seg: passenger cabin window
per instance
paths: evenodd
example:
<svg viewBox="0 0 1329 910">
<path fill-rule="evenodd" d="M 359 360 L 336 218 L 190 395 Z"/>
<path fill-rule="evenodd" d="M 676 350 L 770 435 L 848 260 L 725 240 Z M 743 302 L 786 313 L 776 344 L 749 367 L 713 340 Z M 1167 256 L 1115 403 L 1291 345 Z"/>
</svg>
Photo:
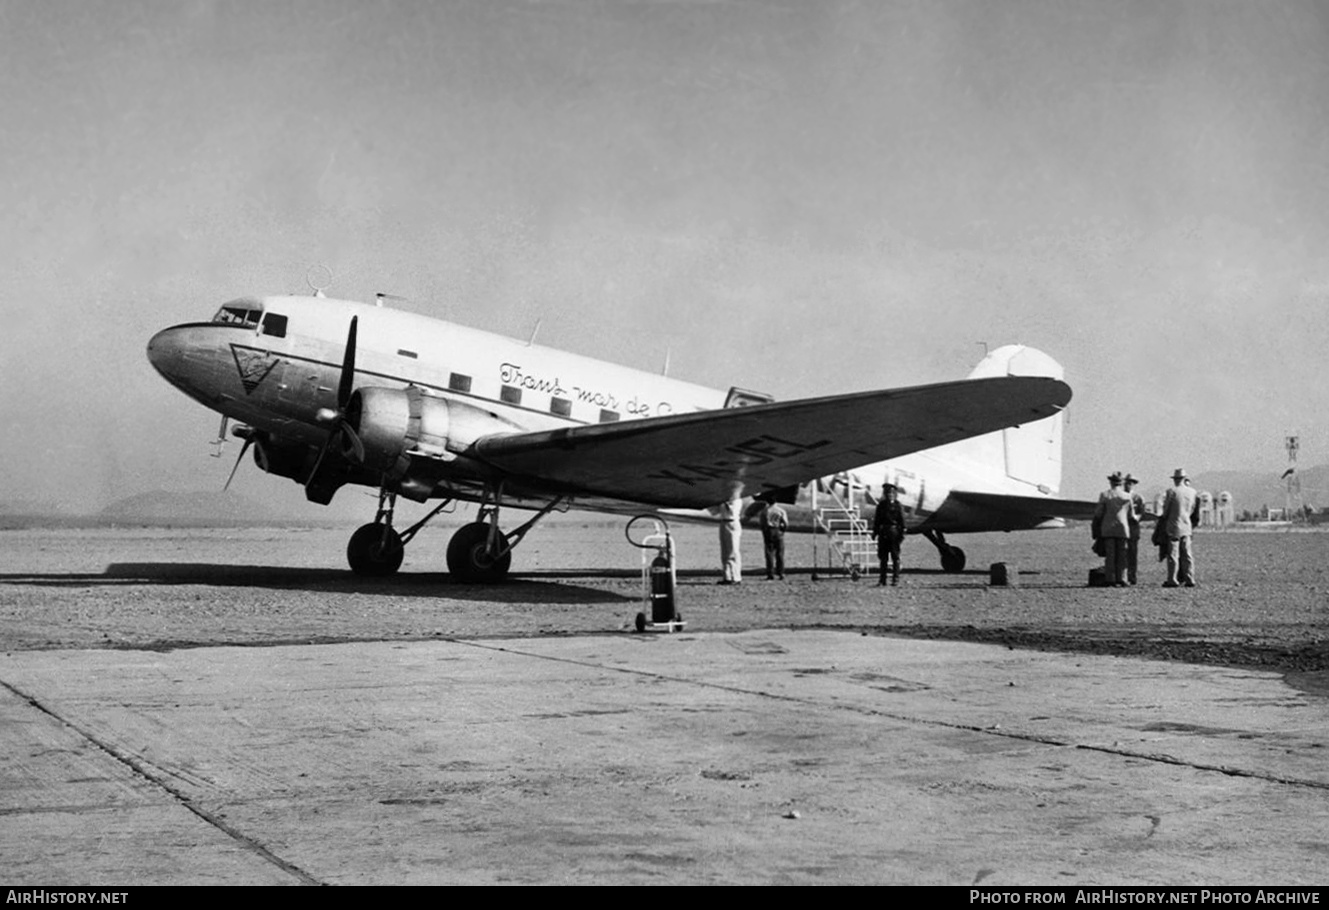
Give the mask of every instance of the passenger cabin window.
<svg viewBox="0 0 1329 910">
<path fill-rule="evenodd" d="M 556 416 L 567 417 L 571 416 L 571 400 L 555 397 L 550 401 L 550 412 Z"/>
<path fill-rule="evenodd" d="M 256 327 L 262 314 L 262 310 L 233 304 L 228 304 L 222 306 L 213 318 L 214 323 Z"/>
<path fill-rule="evenodd" d="M 615 422 L 619 420 L 620 416 L 618 412 L 605 409 L 600 410 L 600 423 L 611 422 Z"/>
<path fill-rule="evenodd" d="M 512 386 L 502 385 L 500 392 L 500 399 L 506 403 L 517 405 L 521 404 L 522 394 L 521 389 Z"/>
<path fill-rule="evenodd" d="M 451 373 L 449 381 L 449 389 L 455 391 L 467 393 L 471 391 L 472 378 L 469 376 L 461 374 Z"/>
<path fill-rule="evenodd" d="M 284 315 L 273 313 L 267 313 L 263 318 L 263 334 L 279 338 L 283 338 L 286 336 L 288 317 Z"/>
</svg>

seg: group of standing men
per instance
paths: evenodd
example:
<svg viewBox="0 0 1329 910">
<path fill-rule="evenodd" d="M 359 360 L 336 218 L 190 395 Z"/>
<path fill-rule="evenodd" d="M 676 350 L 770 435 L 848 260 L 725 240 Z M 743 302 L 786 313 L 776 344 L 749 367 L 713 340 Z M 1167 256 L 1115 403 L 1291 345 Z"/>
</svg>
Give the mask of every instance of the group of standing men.
<svg viewBox="0 0 1329 910">
<path fill-rule="evenodd" d="M 1091 525 L 1095 551 L 1105 558 L 1105 584 L 1122 587 L 1137 584 L 1140 531 L 1146 512 L 1143 498 L 1133 491 L 1140 481 L 1132 475 L 1116 472 L 1108 476 L 1109 488 L 1100 494 Z M 1192 539 L 1193 529 L 1199 522 L 1199 499 L 1184 470 L 1178 468 L 1172 476 L 1173 487 L 1168 490 L 1151 539 L 1159 549 L 1159 560 L 1167 559 L 1167 577 L 1163 587 L 1196 586 Z M 905 519 L 894 483 L 883 484 L 883 498 L 877 503 L 871 533 L 878 546 L 880 587 L 886 585 L 889 570 L 891 585 L 898 585 L 900 573 L 900 546 L 905 534 Z M 762 510 L 760 521 L 764 544 L 767 579 L 784 578 L 784 536 L 788 526 L 787 514 L 778 504 L 768 503 Z M 741 529 L 741 500 L 734 499 L 722 506 L 720 534 L 723 575 L 720 584 L 741 583 L 739 544 Z"/>
<path fill-rule="evenodd" d="M 742 571 L 740 546 L 742 509 L 740 499 L 733 499 L 722 505 L 720 513 L 720 534 L 722 577 L 718 583 L 724 585 L 741 583 Z M 763 503 L 759 521 L 763 537 L 767 580 L 784 579 L 784 559 L 785 553 L 784 536 L 788 527 L 787 513 L 778 503 Z"/>
<path fill-rule="evenodd" d="M 1091 526 L 1095 551 L 1105 558 L 1105 583 L 1110 586 L 1136 585 L 1138 576 L 1138 553 L 1141 521 L 1145 514 L 1144 500 L 1132 490 L 1139 481 L 1131 475 L 1115 472 L 1108 476 L 1109 489 L 1100 494 Z M 1174 486 L 1168 490 L 1151 540 L 1160 549 L 1160 559 L 1167 559 L 1167 577 L 1163 587 L 1196 586 L 1191 536 L 1199 516 L 1198 494 L 1190 485 L 1185 471 L 1178 468 L 1172 476 Z"/>
<path fill-rule="evenodd" d="M 900 546 L 905 534 L 905 518 L 898 497 L 898 490 L 894 484 L 887 483 L 883 485 L 883 497 L 876 506 L 871 534 L 877 543 L 879 559 L 879 586 L 887 585 L 888 566 L 891 572 L 891 585 L 898 585 L 900 574 Z M 776 503 L 766 503 L 762 509 L 759 520 L 763 538 L 767 580 L 784 579 L 785 534 L 788 527 L 787 512 Z M 741 583 L 742 573 L 739 543 L 741 536 L 741 500 L 733 499 L 721 506 L 720 538 L 722 571 L 721 585 Z"/>
</svg>

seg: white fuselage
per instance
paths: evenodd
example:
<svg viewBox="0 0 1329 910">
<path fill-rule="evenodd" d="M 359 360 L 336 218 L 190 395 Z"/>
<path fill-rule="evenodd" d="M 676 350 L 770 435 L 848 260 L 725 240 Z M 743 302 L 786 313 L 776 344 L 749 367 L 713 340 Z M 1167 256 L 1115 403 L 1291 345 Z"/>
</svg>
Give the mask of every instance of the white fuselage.
<svg viewBox="0 0 1329 910">
<path fill-rule="evenodd" d="M 241 299 L 225 304 L 211 322 L 180 325 L 158 333 L 149 344 L 149 359 L 168 380 L 201 403 L 259 431 L 280 445 L 320 447 L 329 435 L 325 415 L 335 407 L 352 318 L 358 323 L 353 385 L 403 389 L 414 386 L 427 394 L 482 410 L 515 433 L 719 409 L 742 397 L 735 388 L 727 392 L 391 308 L 320 297 L 273 296 Z M 799 503 L 836 491 L 853 506 L 873 503 L 883 481 L 896 483 L 911 527 L 939 509 L 953 490 L 970 489 L 1022 496 L 1055 495 L 1061 467 L 1030 481 L 1008 470 L 1010 441 L 1022 427 L 886 461 L 805 485 Z M 431 495 L 468 496 L 470 478 L 459 476 L 456 483 L 441 484 Z M 574 507 L 623 511 L 634 504 L 573 500 Z M 1047 440 L 1060 458 L 1060 416 Z M 528 494 L 512 497 L 512 504 L 529 506 L 539 501 Z M 1059 373 L 1054 360 L 1032 351 L 1047 362 Z"/>
<path fill-rule="evenodd" d="M 260 314 L 254 323 L 195 323 L 159 332 L 148 348 L 153 363 L 173 384 L 211 408 L 263 430 L 308 441 L 318 441 L 327 432 L 317 421 L 318 410 L 334 406 L 350 318 L 359 316 L 355 384 L 403 388 L 414 385 L 434 395 L 484 407 L 517 426 L 531 431 L 724 407 L 726 393 L 668 377 L 533 344 L 396 309 L 323 298 L 269 297 L 235 301 L 227 306 Z M 283 335 L 272 334 L 264 323 L 274 316 L 286 316 Z"/>
</svg>

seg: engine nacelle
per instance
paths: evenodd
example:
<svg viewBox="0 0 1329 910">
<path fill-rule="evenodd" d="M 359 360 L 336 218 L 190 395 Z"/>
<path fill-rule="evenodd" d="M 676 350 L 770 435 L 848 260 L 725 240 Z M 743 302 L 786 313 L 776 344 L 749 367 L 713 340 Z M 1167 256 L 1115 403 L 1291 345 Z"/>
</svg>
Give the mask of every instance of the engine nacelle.
<svg viewBox="0 0 1329 910">
<path fill-rule="evenodd" d="M 305 444 L 285 445 L 275 442 L 265 433 L 260 433 L 255 437 L 253 458 L 256 465 L 264 472 L 302 482 L 308 477 L 317 452 Z"/>
<path fill-rule="evenodd" d="M 347 406 L 346 419 L 364 446 L 364 467 L 382 474 L 390 480 L 399 481 L 408 476 L 413 453 L 452 462 L 480 437 L 493 434 L 522 432 L 522 428 L 489 411 L 451 400 L 428 395 L 418 388 L 397 389 L 370 387 L 354 391 Z M 408 483 L 403 485 L 402 492 L 410 494 Z"/>
</svg>

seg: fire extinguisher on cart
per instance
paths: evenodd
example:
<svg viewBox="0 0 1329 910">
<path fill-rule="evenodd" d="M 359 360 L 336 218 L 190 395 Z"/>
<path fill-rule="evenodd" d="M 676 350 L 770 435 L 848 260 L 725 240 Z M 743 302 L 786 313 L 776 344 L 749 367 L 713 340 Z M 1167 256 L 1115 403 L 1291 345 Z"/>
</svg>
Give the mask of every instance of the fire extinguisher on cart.
<svg viewBox="0 0 1329 910">
<path fill-rule="evenodd" d="M 656 623 L 672 622 L 676 617 L 675 604 L 675 584 L 671 548 L 667 546 L 651 561 L 649 571 L 649 584 L 652 621 Z"/>
<path fill-rule="evenodd" d="M 643 601 L 650 611 L 637 613 L 635 625 L 637 631 L 677 631 L 683 628 L 684 624 L 677 609 L 676 592 L 675 552 L 672 538 L 663 519 L 652 515 L 642 515 L 631 519 L 625 532 L 629 542 L 643 550 Z M 634 526 L 640 522 L 650 522 L 653 530 L 638 540 L 633 537 Z"/>
</svg>

